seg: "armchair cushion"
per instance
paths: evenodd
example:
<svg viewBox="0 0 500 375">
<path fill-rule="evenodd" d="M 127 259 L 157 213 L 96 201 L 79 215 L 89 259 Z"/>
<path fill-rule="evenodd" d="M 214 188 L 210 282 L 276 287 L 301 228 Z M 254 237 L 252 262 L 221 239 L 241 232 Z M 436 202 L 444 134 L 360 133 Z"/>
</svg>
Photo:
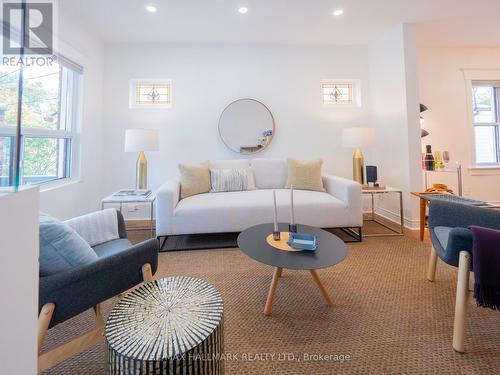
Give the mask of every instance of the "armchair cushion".
<svg viewBox="0 0 500 375">
<path fill-rule="evenodd" d="M 96 253 L 99 258 L 102 258 L 116 254 L 132 246 L 129 240 L 125 238 L 114 240 L 97 245 L 92 248 Z"/>
<path fill-rule="evenodd" d="M 90 264 L 97 260 L 97 255 L 87 242 L 67 224 L 60 221 L 46 214 L 40 214 L 39 219 L 39 239 L 40 245 L 39 254 L 40 276 L 46 276 L 71 270 L 75 268 Z"/>
<path fill-rule="evenodd" d="M 473 240 L 471 231 L 465 228 L 457 227 L 456 228 L 439 226 L 433 228 L 431 231 L 431 238 L 435 249 L 439 257 L 446 263 L 453 266 L 458 266 L 459 260 L 459 255 L 460 251 L 468 251 L 472 253 Z"/>
</svg>

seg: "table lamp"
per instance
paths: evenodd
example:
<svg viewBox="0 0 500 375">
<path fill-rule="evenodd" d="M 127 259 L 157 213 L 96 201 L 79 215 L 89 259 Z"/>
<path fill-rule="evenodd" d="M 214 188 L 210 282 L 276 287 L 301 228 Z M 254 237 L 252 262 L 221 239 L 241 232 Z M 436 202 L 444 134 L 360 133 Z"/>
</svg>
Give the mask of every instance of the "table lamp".
<svg viewBox="0 0 500 375">
<path fill-rule="evenodd" d="M 358 183 L 363 184 L 364 180 L 364 158 L 360 148 L 369 146 L 373 143 L 375 136 L 375 128 L 359 127 L 354 127 L 350 128 L 346 128 L 342 129 L 342 143 L 344 147 L 356 148 L 353 157 L 353 180 L 357 181 Z"/>
<path fill-rule="evenodd" d="M 139 152 L 139 156 L 137 160 L 136 169 L 136 189 L 147 189 L 147 160 L 143 151 L 158 151 L 159 147 L 158 142 L 158 130 L 154 129 L 127 129 L 125 135 L 125 152 Z"/>
</svg>

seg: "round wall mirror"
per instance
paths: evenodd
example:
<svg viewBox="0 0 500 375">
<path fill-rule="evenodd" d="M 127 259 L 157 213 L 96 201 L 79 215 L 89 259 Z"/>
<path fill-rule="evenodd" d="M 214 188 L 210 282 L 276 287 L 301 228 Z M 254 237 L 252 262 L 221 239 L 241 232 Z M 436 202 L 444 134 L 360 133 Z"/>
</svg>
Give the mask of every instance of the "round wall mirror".
<svg viewBox="0 0 500 375">
<path fill-rule="evenodd" d="M 270 110 L 262 103 L 253 99 L 240 99 L 231 103 L 225 108 L 220 117 L 218 127 L 220 136 L 225 145 L 231 150 L 241 154 L 252 154 L 263 150 L 269 145 L 273 137 L 275 129 L 274 119 Z"/>
</svg>

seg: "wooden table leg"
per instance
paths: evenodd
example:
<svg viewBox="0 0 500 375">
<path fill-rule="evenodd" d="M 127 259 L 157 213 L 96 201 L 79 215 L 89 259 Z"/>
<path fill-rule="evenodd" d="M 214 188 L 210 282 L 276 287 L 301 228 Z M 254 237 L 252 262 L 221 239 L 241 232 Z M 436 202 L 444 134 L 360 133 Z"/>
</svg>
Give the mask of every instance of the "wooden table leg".
<svg viewBox="0 0 500 375">
<path fill-rule="evenodd" d="M 425 222 L 426 211 L 427 203 L 425 199 L 420 198 L 420 241 L 424 241 Z"/>
<path fill-rule="evenodd" d="M 278 277 L 282 277 L 282 268 L 279 268 L 278 275 Z"/>
<path fill-rule="evenodd" d="M 327 306 L 332 306 L 333 304 L 332 300 L 326 289 L 322 283 L 316 271 L 316 270 L 311 269 L 310 272 L 313 278 L 313 279 L 319 288 L 325 300 Z"/>
<path fill-rule="evenodd" d="M 267 300 L 265 305 L 264 314 L 267 316 L 271 315 L 272 311 L 272 306 L 277 286 L 278 280 L 281 274 L 283 268 L 277 267 L 274 270 L 272 280 L 268 294 Z"/>
</svg>

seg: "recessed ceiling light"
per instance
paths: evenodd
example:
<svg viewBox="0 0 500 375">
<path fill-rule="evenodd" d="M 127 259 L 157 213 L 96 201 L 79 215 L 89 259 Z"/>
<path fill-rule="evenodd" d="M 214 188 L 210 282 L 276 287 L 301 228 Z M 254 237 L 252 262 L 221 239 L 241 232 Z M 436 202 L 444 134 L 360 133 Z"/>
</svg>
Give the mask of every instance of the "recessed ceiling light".
<svg viewBox="0 0 500 375">
<path fill-rule="evenodd" d="M 248 12 L 248 8 L 246 7 L 240 7 L 239 9 L 238 7 L 238 12 L 241 14 L 246 14 Z"/>
<path fill-rule="evenodd" d="M 157 12 L 157 8 L 155 6 L 149 5 L 150 6 L 146 6 L 146 10 L 151 13 L 155 13 Z"/>
<path fill-rule="evenodd" d="M 342 9 L 338 9 L 334 11 L 333 12 L 333 16 L 339 16 L 343 14 L 343 10 Z"/>
</svg>

